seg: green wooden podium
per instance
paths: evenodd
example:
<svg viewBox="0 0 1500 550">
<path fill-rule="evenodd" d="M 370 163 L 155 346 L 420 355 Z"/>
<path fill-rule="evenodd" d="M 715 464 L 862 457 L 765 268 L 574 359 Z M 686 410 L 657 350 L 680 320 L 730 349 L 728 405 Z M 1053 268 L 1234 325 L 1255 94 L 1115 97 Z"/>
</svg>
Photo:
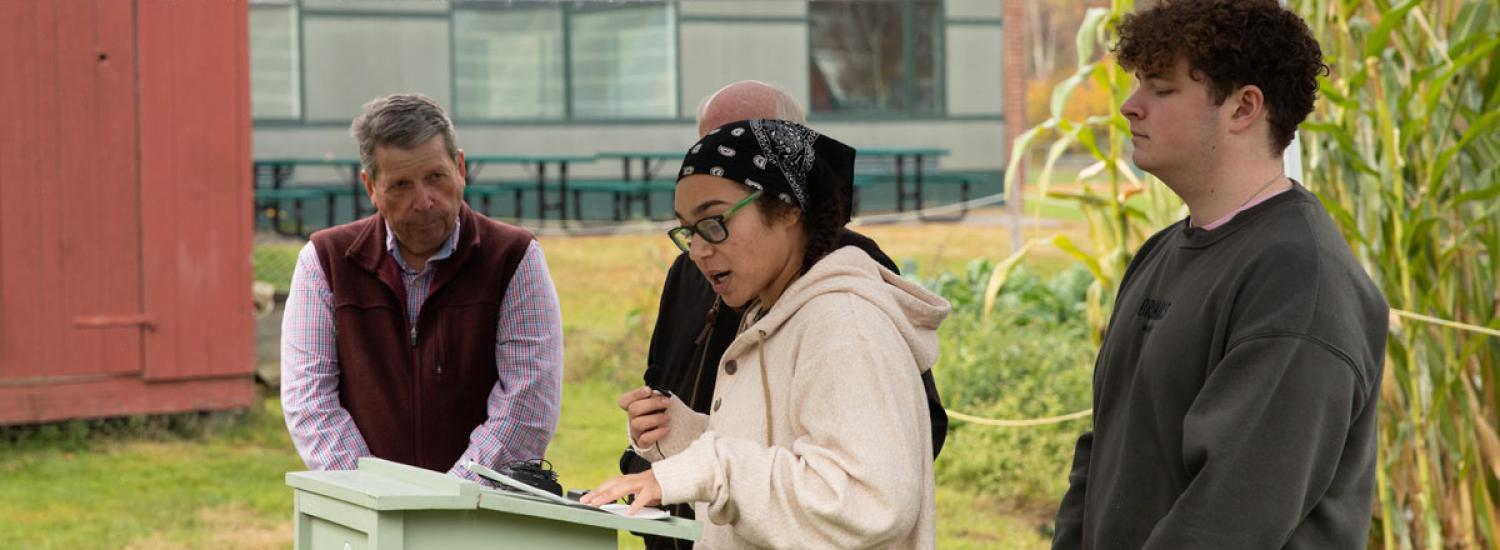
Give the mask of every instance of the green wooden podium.
<svg viewBox="0 0 1500 550">
<path fill-rule="evenodd" d="M 360 458 L 357 471 L 288 472 L 286 482 L 295 492 L 295 546 L 298 550 L 497 549 L 616 549 L 618 530 L 696 541 L 702 535 L 702 524 L 679 518 L 652 520 L 629 518 L 606 512 L 559 505 L 528 496 L 494 489 L 449 475 L 374 458 Z"/>
</svg>

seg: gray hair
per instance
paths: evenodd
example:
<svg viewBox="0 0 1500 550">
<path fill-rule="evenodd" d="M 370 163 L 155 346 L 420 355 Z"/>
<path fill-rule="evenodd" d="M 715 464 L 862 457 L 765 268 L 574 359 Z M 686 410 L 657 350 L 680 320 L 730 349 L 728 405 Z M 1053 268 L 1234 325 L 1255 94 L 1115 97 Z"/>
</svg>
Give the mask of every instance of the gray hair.
<svg viewBox="0 0 1500 550">
<path fill-rule="evenodd" d="M 441 106 L 431 98 L 421 94 L 393 94 L 377 98 L 365 104 L 361 115 L 354 119 L 350 131 L 359 146 L 362 167 L 372 179 L 376 178 L 378 170 L 374 160 L 376 147 L 394 147 L 402 149 L 411 149 L 419 146 L 436 136 L 442 135 L 449 157 L 457 158 L 457 152 L 455 131 L 451 121 Z"/>
</svg>

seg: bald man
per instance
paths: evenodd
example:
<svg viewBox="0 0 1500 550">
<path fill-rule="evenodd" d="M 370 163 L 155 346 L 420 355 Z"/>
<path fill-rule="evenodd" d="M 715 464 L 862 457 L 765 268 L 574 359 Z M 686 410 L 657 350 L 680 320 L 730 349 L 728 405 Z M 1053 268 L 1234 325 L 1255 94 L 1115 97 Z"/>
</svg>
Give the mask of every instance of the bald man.
<svg viewBox="0 0 1500 550">
<path fill-rule="evenodd" d="M 740 312 L 723 305 L 704 276 L 685 254 L 680 254 L 668 271 L 648 354 L 648 363 L 644 378 L 647 386 L 672 392 L 695 411 L 709 415 L 719 361 L 736 334 L 741 318 Z M 805 124 L 804 111 L 794 98 L 780 87 L 764 82 L 748 80 L 729 84 L 705 98 L 698 111 L 698 137 L 729 122 L 759 118 L 773 118 Z M 929 369 L 921 375 L 928 398 L 934 457 L 940 452 L 946 437 L 948 420 Z M 886 268 L 899 273 L 897 266 L 871 239 L 847 229 L 842 229 L 839 246 L 857 246 Z M 623 474 L 637 473 L 650 468 L 650 464 L 636 455 L 627 447 L 619 463 Z M 644 536 L 647 548 L 652 550 L 691 548 L 689 541 Z M 692 508 L 686 504 L 667 507 L 674 516 L 693 518 Z"/>
<path fill-rule="evenodd" d="M 761 118 L 779 119 L 806 125 L 805 114 L 802 108 L 788 92 L 772 84 L 754 80 L 745 80 L 732 83 L 707 96 L 699 106 L 698 115 L 698 133 L 701 138 L 713 129 L 731 122 Z"/>
</svg>

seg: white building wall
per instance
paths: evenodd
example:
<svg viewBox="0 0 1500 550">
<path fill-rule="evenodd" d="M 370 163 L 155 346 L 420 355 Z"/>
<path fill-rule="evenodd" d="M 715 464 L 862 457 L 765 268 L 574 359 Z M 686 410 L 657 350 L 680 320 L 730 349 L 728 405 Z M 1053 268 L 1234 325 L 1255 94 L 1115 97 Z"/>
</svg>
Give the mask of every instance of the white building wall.
<svg viewBox="0 0 1500 550">
<path fill-rule="evenodd" d="M 949 24 L 947 28 L 947 53 L 945 60 L 947 75 L 946 93 L 948 113 L 952 115 L 999 115 L 1003 113 L 1003 82 L 1002 65 L 1003 35 L 1000 27 L 962 24 Z"/>
<path fill-rule="evenodd" d="M 679 94 L 677 119 L 654 121 L 595 121 L 481 122 L 456 120 L 460 146 L 472 154 L 591 154 L 607 151 L 682 151 L 695 140 L 695 110 L 706 95 L 733 80 L 758 79 L 784 86 L 805 106 L 809 99 L 809 57 L 805 3 L 774 0 L 749 2 L 697 0 L 678 4 Z M 371 15 L 338 16 L 326 10 L 355 0 L 309 0 L 305 3 L 305 123 L 257 123 L 252 140 L 256 158 L 297 157 L 356 157 L 357 149 L 346 127 L 365 101 L 388 92 L 411 91 L 425 93 L 452 109 L 449 18 L 422 14 L 410 17 Z M 944 64 L 946 114 L 931 116 L 881 115 L 854 118 L 811 114 L 811 125 L 856 147 L 937 147 L 952 152 L 938 161 L 944 170 L 999 171 L 1005 166 L 1001 62 L 1002 34 L 998 0 L 947 0 Z M 570 176 L 609 177 L 620 174 L 619 160 L 573 166 Z M 486 167 L 483 178 L 530 177 L 525 167 Z M 433 5 L 425 1 L 390 3 L 389 11 Z M 343 179 L 328 170 L 327 181 Z"/>
<path fill-rule="evenodd" d="M 685 0 L 678 3 L 679 13 L 686 16 L 761 17 L 802 17 L 806 15 L 806 3 L 786 0 Z"/>
<path fill-rule="evenodd" d="M 688 19 L 681 22 L 679 43 L 681 64 L 682 96 L 680 115 L 685 118 L 694 118 L 701 101 L 714 91 L 734 81 L 752 79 L 773 83 L 786 89 L 803 105 L 808 103 L 809 63 L 806 23 L 764 22 L 696 21 Z"/>
<path fill-rule="evenodd" d="M 1003 0 L 945 0 L 944 6 L 946 14 L 949 19 L 958 18 L 987 19 L 999 20 L 1002 15 L 1002 8 Z"/>
</svg>

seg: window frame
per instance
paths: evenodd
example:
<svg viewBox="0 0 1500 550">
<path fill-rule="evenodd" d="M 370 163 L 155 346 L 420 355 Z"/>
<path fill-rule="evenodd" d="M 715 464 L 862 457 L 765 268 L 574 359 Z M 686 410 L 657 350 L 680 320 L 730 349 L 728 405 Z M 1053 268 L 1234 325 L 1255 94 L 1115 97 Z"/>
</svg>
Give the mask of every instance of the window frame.
<svg viewBox="0 0 1500 550">
<path fill-rule="evenodd" d="M 525 125 L 679 123 L 690 118 L 683 117 L 681 49 L 681 15 L 676 0 L 654 0 L 668 10 L 669 32 L 672 40 L 671 69 L 675 99 L 672 112 L 658 117 L 629 116 L 625 117 L 579 117 L 574 115 L 571 39 L 571 18 L 573 7 L 571 2 L 533 1 L 540 6 L 555 5 L 561 12 L 562 22 L 564 115 L 560 117 L 527 117 L 499 118 L 458 116 L 456 20 L 460 11 L 500 9 L 513 3 L 505 0 L 446 0 L 444 7 L 420 11 L 318 8 L 306 8 L 303 0 L 249 0 L 249 4 L 265 4 L 291 7 L 294 15 L 297 113 L 295 117 L 258 117 L 252 111 L 252 126 L 266 128 L 342 126 L 348 123 L 308 118 L 307 98 L 306 59 L 307 54 L 306 19 L 310 16 L 355 15 L 372 19 L 386 18 L 399 19 L 414 17 L 441 17 L 447 21 L 448 31 L 450 105 L 446 106 L 455 123 L 480 126 Z"/>
<path fill-rule="evenodd" d="M 536 126 L 691 123 L 695 121 L 690 102 L 684 99 L 681 32 L 684 21 L 695 21 L 718 18 L 711 16 L 683 15 L 677 0 L 660 0 L 662 5 L 671 11 L 669 32 L 673 33 L 672 70 L 676 108 L 674 113 L 658 117 L 575 117 L 573 105 L 572 59 L 570 29 L 571 2 L 557 2 L 558 9 L 562 10 L 563 32 L 564 113 L 563 117 L 515 118 L 461 117 L 458 113 L 456 19 L 459 11 L 488 9 L 486 5 L 503 6 L 509 3 L 505 0 L 445 0 L 443 8 L 422 12 L 385 11 L 361 12 L 362 16 L 401 18 L 416 16 L 445 18 L 448 22 L 450 114 L 456 124 L 479 126 Z M 967 21 L 948 21 L 946 0 L 931 0 L 937 5 L 934 38 L 935 108 L 929 112 L 910 109 L 851 112 L 815 111 L 810 104 L 806 106 L 809 120 L 817 122 L 941 121 L 962 120 L 1003 120 L 1002 115 L 950 115 L 948 105 L 947 43 L 949 26 Z M 309 15 L 325 16 L 346 11 L 317 8 L 311 15 L 303 0 L 248 0 L 252 4 L 286 5 L 291 7 L 295 15 L 297 117 L 252 117 L 252 126 L 257 128 L 342 127 L 348 123 L 308 118 L 307 97 L 305 21 Z M 801 16 L 790 18 L 773 18 L 777 21 L 797 19 L 803 22 L 806 53 L 810 72 L 813 66 L 813 29 L 811 13 L 805 12 Z M 913 38 L 903 37 L 903 50 L 909 68 L 914 64 Z M 916 3 L 927 0 L 900 0 L 904 14 L 909 13 Z M 915 90 L 915 79 L 908 77 L 904 85 Z M 911 33 L 911 24 L 906 24 L 902 34 Z M 1001 24 L 997 21 L 984 20 L 984 24 Z M 906 74 L 914 73 L 908 68 Z"/>
<path fill-rule="evenodd" d="M 913 108 L 857 111 L 820 111 L 815 109 L 811 100 L 811 89 L 809 89 L 809 102 L 805 107 L 809 121 L 846 122 L 899 120 L 914 120 L 949 119 L 947 100 L 948 77 L 946 69 L 947 55 L 947 0 L 930 0 L 936 5 L 934 27 L 933 61 L 934 65 L 934 106 L 930 111 Z M 914 77 L 915 57 L 914 39 L 915 32 L 912 14 L 916 4 L 927 0 L 897 0 L 901 3 L 902 36 L 902 51 L 905 67 L 902 72 L 907 76 L 902 84 L 907 97 L 915 97 L 916 86 Z M 809 88 L 812 84 L 812 73 L 815 69 L 814 48 L 813 3 L 824 2 L 854 3 L 849 0 L 808 0 L 805 17 L 806 43 Z"/>
<path fill-rule="evenodd" d="M 572 101 L 573 97 L 572 83 L 570 32 L 570 11 L 568 3 L 537 2 L 488 2 L 481 0 L 453 0 L 448 9 L 450 64 L 449 77 L 451 105 L 446 106 L 453 123 L 482 124 L 532 123 L 542 122 L 553 123 L 574 121 Z M 464 11 L 505 11 L 515 3 L 527 5 L 535 5 L 534 9 L 558 9 L 560 24 L 560 43 L 562 51 L 561 67 L 562 77 L 563 108 L 561 116 L 519 117 L 473 117 L 461 115 L 458 88 L 458 67 L 457 31 L 459 14 Z"/>
<path fill-rule="evenodd" d="M 575 94 L 572 47 L 574 3 L 566 1 L 535 0 L 514 2 L 503 0 L 451 0 L 448 10 L 450 23 L 450 64 L 457 65 L 457 55 L 455 38 L 456 18 L 461 10 L 490 10 L 503 9 L 515 3 L 554 6 L 561 12 L 562 30 L 561 42 L 563 51 L 563 115 L 559 117 L 459 117 L 456 70 L 450 66 L 450 80 L 452 103 L 449 110 L 455 124 L 487 126 L 510 125 L 537 125 L 675 123 L 685 120 L 681 115 L 683 105 L 680 31 L 681 15 L 677 5 L 678 0 L 652 0 L 648 2 L 632 2 L 628 5 L 588 7 L 588 11 L 629 8 L 644 3 L 658 4 L 668 10 L 669 31 L 672 40 L 671 69 L 675 99 L 671 113 L 659 116 L 630 116 L 612 117 L 578 116 L 575 111 Z"/>
<path fill-rule="evenodd" d="M 293 111 L 296 116 L 256 116 L 254 109 L 254 67 L 248 67 L 251 80 L 248 85 L 252 123 L 286 124 L 286 123 L 306 122 L 305 48 L 304 40 L 303 11 L 300 0 L 248 0 L 247 5 L 247 29 L 246 59 L 247 65 L 253 56 L 248 41 L 251 29 L 249 27 L 249 12 L 260 7 L 284 7 L 290 11 L 292 16 L 291 25 L 295 47 L 292 53 L 293 90 L 291 94 L 294 98 Z"/>
<path fill-rule="evenodd" d="M 682 91 L 681 47 L 679 0 L 645 0 L 636 2 L 612 3 L 584 8 L 577 11 L 602 12 L 640 7 L 640 4 L 659 4 L 667 10 L 667 32 L 670 33 L 672 73 L 673 105 L 669 114 L 658 116 L 577 116 L 574 102 L 576 89 L 573 77 L 573 52 L 572 48 L 574 3 L 565 1 L 562 5 L 564 25 L 565 79 L 566 115 L 563 120 L 588 123 L 619 120 L 656 121 L 680 121 L 683 108 Z"/>
</svg>

